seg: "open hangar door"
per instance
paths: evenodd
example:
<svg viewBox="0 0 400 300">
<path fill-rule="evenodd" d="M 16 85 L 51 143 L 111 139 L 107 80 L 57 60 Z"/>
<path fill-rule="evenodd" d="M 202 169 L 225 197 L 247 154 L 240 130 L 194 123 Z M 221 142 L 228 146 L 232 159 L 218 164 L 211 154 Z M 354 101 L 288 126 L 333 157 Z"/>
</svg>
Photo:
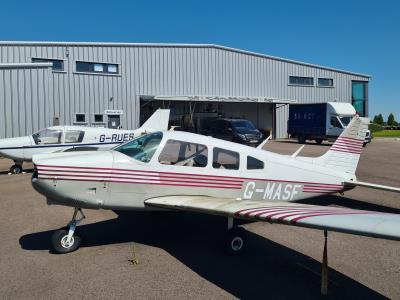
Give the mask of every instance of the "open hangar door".
<svg viewBox="0 0 400 300">
<path fill-rule="evenodd" d="M 179 126 L 176 130 L 181 130 L 199 133 L 204 133 L 209 122 L 217 118 L 238 118 L 250 120 L 257 128 L 264 132 L 267 136 L 272 133 L 274 138 L 276 123 L 276 115 L 275 111 L 277 105 L 293 103 L 295 101 L 289 100 L 282 100 L 267 98 L 233 97 L 226 97 L 210 96 L 206 97 L 198 96 L 140 96 L 140 124 L 142 124 L 150 117 L 153 112 L 159 108 L 170 108 L 170 126 Z"/>
</svg>

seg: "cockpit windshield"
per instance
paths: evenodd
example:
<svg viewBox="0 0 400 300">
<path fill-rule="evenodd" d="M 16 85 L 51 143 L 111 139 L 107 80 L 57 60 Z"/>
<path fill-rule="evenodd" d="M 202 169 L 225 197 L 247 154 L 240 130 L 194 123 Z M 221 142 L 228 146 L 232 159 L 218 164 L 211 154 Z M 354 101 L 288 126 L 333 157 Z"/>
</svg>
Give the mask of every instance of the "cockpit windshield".
<svg viewBox="0 0 400 300">
<path fill-rule="evenodd" d="M 162 139 L 163 135 L 161 132 L 155 132 L 135 139 L 117 147 L 112 150 L 114 150 L 124 154 L 136 160 L 143 162 L 149 162 L 153 156 L 157 149 Z"/>
<path fill-rule="evenodd" d="M 62 131 L 61 130 L 49 129 L 45 129 L 33 134 L 32 136 L 34 140 L 36 145 L 43 144 L 60 144 L 61 142 Z"/>
<path fill-rule="evenodd" d="M 340 119 L 341 123 L 345 126 L 343 127 L 347 127 L 347 126 L 350 122 L 352 119 L 352 117 L 350 116 L 346 116 L 344 117 L 340 117 Z"/>
</svg>

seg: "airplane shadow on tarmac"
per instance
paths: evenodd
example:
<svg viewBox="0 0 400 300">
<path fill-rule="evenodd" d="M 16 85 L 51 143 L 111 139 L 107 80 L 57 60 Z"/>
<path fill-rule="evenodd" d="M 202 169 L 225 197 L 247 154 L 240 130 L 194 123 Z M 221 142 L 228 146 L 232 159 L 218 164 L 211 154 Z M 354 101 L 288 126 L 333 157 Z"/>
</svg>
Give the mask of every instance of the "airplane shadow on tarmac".
<svg viewBox="0 0 400 300">
<path fill-rule="evenodd" d="M 242 299 L 267 298 L 278 299 L 297 298 L 316 299 L 320 298 L 320 279 L 321 263 L 303 254 L 253 233 L 246 231 L 247 249 L 241 256 L 230 256 L 225 254 L 222 247 L 226 231 L 226 218 L 192 213 L 160 212 L 117 212 L 117 218 L 86 225 L 78 226 L 79 232 L 83 239 L 81 247 L 89 247 L 112 244 L 135 242 L 163 249 L 201 276 L 234 296 Z M 329 294 L 327 298 L 357 298 L 380 299 L 385 297 L 345 275 L 330 268 L 329 273 Z M 25 235 L 20 238 L 20 244 L 23 249 L 30 250 L 50 250 L 50 237 L 54 231 L 44 231 Z M 329 204 L 341 202 L 363 208 L 364 203 L 341 197 L 332 196 L 324 200 Z M 396 212 L 400 211 L 381 207 L 381 211 Z M 321 250 L 324 237 L 321 233 Z M 367 208 L 373 209 L 367 204 Z M 379 210 L 378 206 L 373 208 Z"/>
</svg>

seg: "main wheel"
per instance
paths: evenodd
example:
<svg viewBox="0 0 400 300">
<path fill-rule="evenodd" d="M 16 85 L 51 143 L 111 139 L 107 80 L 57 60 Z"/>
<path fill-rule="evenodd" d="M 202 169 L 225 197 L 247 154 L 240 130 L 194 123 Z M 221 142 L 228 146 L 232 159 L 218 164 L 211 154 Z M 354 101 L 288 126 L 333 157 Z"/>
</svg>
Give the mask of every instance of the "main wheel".
<svg viewBox="0 0 400 300">
<path fill-rule="evenodd" d="M 56 253 L 63 254 L 67 253 L 72 252 L 78 249 L 81 241 L 80 237 L 78 235 L 74 234 L 69 242 L 67 241 L 68 235 L 68 230 L 62 229 L 61 229 L 54 232 L 51 239 L 53 248 Z"/>
<path fill-rule="evenodd" d="M 235 228 L 230 230 L 229 229 L 226 241 L 226 250 L 229 254 L 236 255 L 242 253 L 244 249 L 245 243 L 243 232 L 244 231 L 239 228 Z"/>
<path fill-rule="evenodd" d="M 18 174 L 22 173 L 23 170 L 21 165 L 16 164 L 14 165 L 10 168 L 10 173 L 14 174 Z"/>
</svg>

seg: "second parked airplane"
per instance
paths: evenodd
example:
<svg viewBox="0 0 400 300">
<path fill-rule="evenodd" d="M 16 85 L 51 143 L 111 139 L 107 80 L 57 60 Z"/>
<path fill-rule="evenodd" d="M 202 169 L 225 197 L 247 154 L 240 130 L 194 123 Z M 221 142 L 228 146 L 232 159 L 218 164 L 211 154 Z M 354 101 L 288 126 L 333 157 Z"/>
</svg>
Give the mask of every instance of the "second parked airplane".
<svg viewBox="0 0 400 300">
<path fill-rule="evenodd" d="M 21 173 L 23 161 L 31 161 L 34 154 L 50 153 L 55 152 L 77 150 L 95 150 L 98 148 L 111 148 L 119 144 L 123 143 L 143 134 L 155 131 L 164 131 L 168 129 L 169 113 L 169 109 L 159 109 L 139 128 L 135 130 L 128 130 L 101 128 L 78 126 L 55 126 L 47 128 L 28 136 L 3 139 L 0 140 L 0 155 L 7 158 L 14 160 L 15 164 L 10 168 L 10 172 L 14 174 Z"/>
</svg>

